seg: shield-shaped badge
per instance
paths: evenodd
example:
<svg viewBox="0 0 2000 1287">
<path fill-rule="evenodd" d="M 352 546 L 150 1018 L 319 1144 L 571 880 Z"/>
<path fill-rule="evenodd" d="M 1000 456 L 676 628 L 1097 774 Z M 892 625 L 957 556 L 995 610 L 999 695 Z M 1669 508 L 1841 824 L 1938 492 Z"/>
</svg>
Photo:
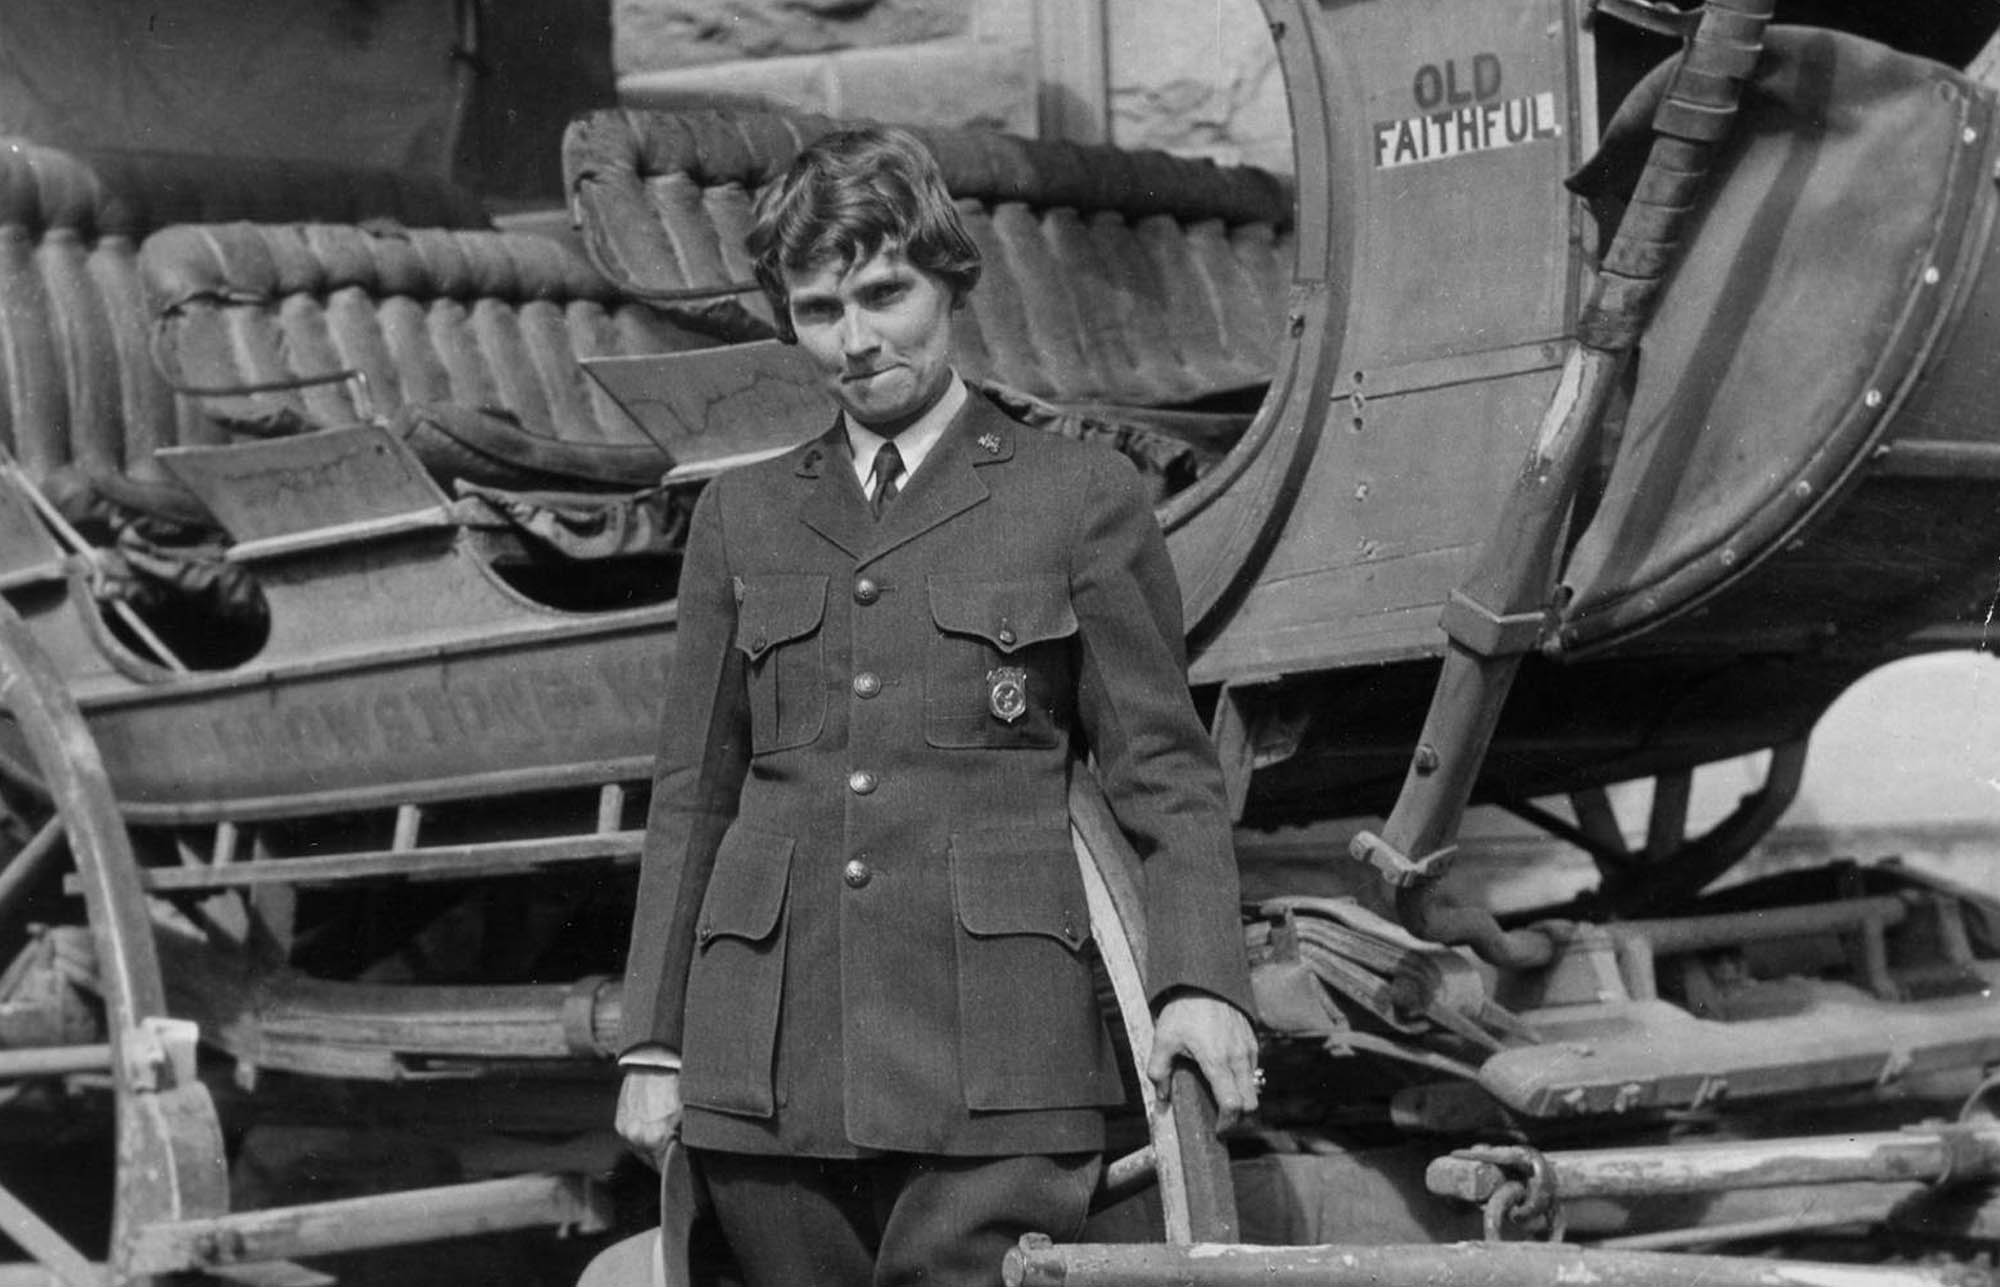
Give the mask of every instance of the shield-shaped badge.
<svg viewBox="0 0 2000 1287">
<path fill-rule="evenodd" d="M 1011 724 L 1024 715 L 1028 706 L 1027 673 L 1022 667 L 997 667 L 987 674 L 989 711 L 1003 722 Z"/>
</svg>

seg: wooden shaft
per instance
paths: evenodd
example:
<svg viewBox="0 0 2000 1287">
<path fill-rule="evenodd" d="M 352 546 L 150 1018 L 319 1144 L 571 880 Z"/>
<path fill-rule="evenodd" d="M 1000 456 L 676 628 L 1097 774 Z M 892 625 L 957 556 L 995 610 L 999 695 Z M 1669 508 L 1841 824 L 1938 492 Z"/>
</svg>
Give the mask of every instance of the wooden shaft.
<svg viewBox="0 0 2000 1287">
<path fill-rule="evenodd" d="M 69 1287 L 100 1287 L 107 1282 L 106 1274 L 4 1186 L 0 1186 L 0 1229 L 45 1267 L 53 1277 Z"/>
<path fill-rule="evenodd" d="M 1710 1225 L 1700 1225 L 1604 1239 L 1593 1245 L 1605 1250 L 1669 1250 L 1681 1247 L 1790 1236 L 1849 1226 L 1869 1227 L 1888 1219 L 1895 1204 L 1886 1200 L 1872 1209 L 1838 1207 L 1827 1210 L 1812 1209 L 1776 1216 Z"/>
<path fill-rule="evenodd" d="M 2000 1127 L 1940 1127 L 1857 1135 L 1685 1144 L 1665 1148 L 1628 1148 L 1545 1153 L 1557 1198 L 1634 1197 L 1855 1182 L 1964 1181 L 2000 1176 Z M 1510 1175 L 1504 1168 L 1487 1161 L 1456 1155 L 1432 1160 L 1425 1180 L 1432 1193 L 1483 1203 Z"/>
<path fill-rule="evenodd" d="M 1579 332 L 1531 451 L 1466 582 L 1443 613 L 1450 644 L 1413 761 L 1380 837 L 1358 837 L 1353 853 L 1378 865 L 1408 868 L 1396 878 L 1398 918 L 1416 935 L 1449 945 L 1469 944 L 1485 961 L 1508 968 L 1537 967 L 1553 957 L 1547 936 L 1503 932 L 1484 909 L 1454 906 L 1435 896 L 1435 865 L 1455 837 L 1522 659 L 1536 643 L 1538 617 L 1550 606 L 1563 542 L 1584 466 L 1597 457 L 1607 407 L 1644 324 L 1694 203 L 1756 55 L 1773 0 L 1710 0 L 1656 122 L 1656 138 L 1634 200 L 1621 221 L 1579 325 Z M 1647 194 L 1670 193 L 1662 204 Z"/>
<path fill-rule="evenodd" d="M 67 1287 L 66 1281 L 53 1271 L 35 1262 L 14 1262 L 0 1265 L 0 1287 Z"/>
<path fill-rule="evenodd" d="M 1033 1234 L 1008 1253 L 1002 1276 L 1008 1287 L 1544 1287 L 1559 1283 L 1588 1283 L 1595 1287 L 1951 1287 L 1964 1279 L 1957 1266 L 1855 1266 L 1751 1258 L 1582 1249 L 1572 1244 L 1480 1244 L 1278 1247 L 1235 1245 L 1172 1246 L 1157 1244 L 1059 1246 Z"/>
<path fill-rule="evenodd" d="M 1158 1174 L 1156 1149 L 1148 1144 L 1124 1156 L 1112 1160 L 1106 1164 L 1098 1193 L 1094 1199 L 1093 1206 L 1108 1206 L 1133 1195 L 1154 1184 Z"/>
<path fill-rule="evenodd" d="M 1814 934 L 1857 930 L 1871 924 L 1894 927 L 1908 918 L 1909 906 L 1896 896 L 1879 896 L 1759 911 L 1693 917 L 1619 922 L 1608 926 L 1614 935 L 1646 940 L 1658 955 L 1674 955 Z"/>
<path fill-rule="evenodd" d="M 1069 803 L 1072 837 L 1090 910 L 1093 935 L 1114 990 L 1139 1075 L 1139 1089 L 1151 1136 L 1166 1235 L 1175 1243 L 1234 1239 L 1238 1225 L 1227 1155 L 1216 1135 L 1216 1107 L 1204 1081 L 1184 1060 L 1173 1072 L 1167 1104 L 1160 1103 L 1144 1070 L 1153 1041 L 1152 1017 L 1144 985 L 1146 943 L 1138 864 L 1093 776 L 1079 773 L 1072 781 Z"/>
<path fill-rule="evenodd" d="M 85 540 L 42 493 L 19 464 L 0 449 L 0 468 L 29 499 L 33 507 L 62 543 L 74 553 L 89 557 L 95 557 L 95 547 Z M 111 609 L 154 655 L 159 663 L 175 673 L 187 673 L 187 667 L 129 604 L 119 598 L 108 601 Z"/>
<path fill-rule="evenodd" d="M 187 867 L 141 869 L 137 875 L 144 889 L 154 892 L 227 889 L 263 885 L 308 885 L 383 879 L 464 879 L 529 874 L 538 867 L 565 863 L 625 860 L 638 856 L 645 832 L 636 830 L 567 836 L 266 859 Z"/>
<path fill-rule="evenodd" d="M 137 1230 L 125 1267 L 128 1274 L 159 1274 L 423 1242 L 509 1230 L 553 1226 L 587 1234 L 609 1227 L 605 1199 L 579 1176 L 545 1174 L 233 1214 L 211 1219 L 155 1223 Z"/>
<path fill-rule="evenodd" d="M 1458 600 L 1500 620 L 1536 611 L 1546 604 L 1554 579 L 1554 562 L 1583 464 L 1593 452 L 1624 355 L 1574 347 L 1528 463 L 1517 476 L 1497 524 Z M 1511 646 L 1484 654 L 1470 640 L 1452 637 L 1412 763 L 1378 843 L 1393 860 L 1416 864 L 1443 850 L 1456 835 L 1524 653 Z M 1448 945 L 1469 944 L 1488 962 L 1522 969 L 1548 963 L 1554 948 L 1544 935 L 1503 931 L 1483 909 L 1452 906 L 1435 895 L 1435 881 L 1420 880 L 1398 891 L 1398 917 L 1415 935 Z"/>
<path fill-rule="evenodd" d="M 57 852 L 64 835 L 63 821 L 59 812 L 51 816 L 28 842 L 8 860 L 4 870 L 0 870 L 0 920 L 11 916 L 17 905 L 33 888 L 36 881 L 46 869 L 48 860 Z"/>
<path fill-rule="evenodd" d="M 0 1082 L 20 1078 L 56 1076 L 73 1073 L 108 1071 L 112 1066 L 112 1051 L 109 1044 L 35 1048 L 0 1051 Z"/>
</svg>

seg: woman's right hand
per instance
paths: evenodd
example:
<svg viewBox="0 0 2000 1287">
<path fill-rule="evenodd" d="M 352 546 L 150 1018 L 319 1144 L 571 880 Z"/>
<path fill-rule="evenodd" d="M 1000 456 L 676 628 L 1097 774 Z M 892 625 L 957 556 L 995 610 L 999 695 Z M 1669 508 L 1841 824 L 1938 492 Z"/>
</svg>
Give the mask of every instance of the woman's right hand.
<svg viewBox="0 0 2000 1287">
<path fill-rule="evenodd" d="M 628 1069 L 624 1077 L 616 1111 L 615 1128 L 627 1145 L 643 1159 L 656 1166 L 669 1141 L 678 1129 L 681 1106 L 678 1069 L 636 1067 Z"/>
</svg>

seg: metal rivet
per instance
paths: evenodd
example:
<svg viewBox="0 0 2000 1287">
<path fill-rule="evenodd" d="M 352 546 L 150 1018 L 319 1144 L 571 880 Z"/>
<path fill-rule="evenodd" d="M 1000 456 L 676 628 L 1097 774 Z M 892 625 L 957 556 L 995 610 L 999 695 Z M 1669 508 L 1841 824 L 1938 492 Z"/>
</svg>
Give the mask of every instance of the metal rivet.
<svg viewBox="0 0 2000 1287">
<path fill-rule="evenodd" d="M 1976 142 L 1979 136 L 1977 129 L 1969 127 L 1962 132 L 1962 139 L 1964 143 L 1969 144 Z"/>
<path fill-rule="evenodd" d="M 1941 279 L 1941 271 L 1935 266 L 1929 266 L 1924 271 L 1922 277 L 1925 284 L 1936 285 Z"/>
<path fill-rule="evenodd" d="M 1880 407 L 1884 400 L 1882 392 L 1876 389 L 1869 389 L 1864 396 L 1864 404 L 1871 409 Z"/>
<path fill-rule="evenodd" d="M 1732 567 L 1737 560 L 1737 553 L 1732 549 L 1724 548 L 1719 555 L 1719 560 L 1724 567 Z"/>
<path fill-rule="evenodd" d="M 1808 499 L 1813 495 L 1814 489 L 1812 481 L 1803 479 L 1794 484 L 1793 493 L 1796 498 L 1801 500 Z"/>
</svg>

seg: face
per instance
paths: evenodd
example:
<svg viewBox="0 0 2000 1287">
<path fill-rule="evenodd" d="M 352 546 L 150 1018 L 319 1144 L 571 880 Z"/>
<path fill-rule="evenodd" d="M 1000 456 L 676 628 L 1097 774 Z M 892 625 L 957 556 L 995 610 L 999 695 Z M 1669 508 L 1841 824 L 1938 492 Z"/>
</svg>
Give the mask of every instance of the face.
<svg viewBox="0 0 2000 1287">
<path fill-rule="evenodd" d="M 847 266 L 833 261 L 805 271 L 784 270 L 790 317 L 800 346 L 812 359 L 833 399 L 856 421 L 890 437 L 913 422 L 941 396 L 949 383 L 950 317 L 954 302 L 951 289 L 943 280 L 912 265 L 899 249 L 891 248 Z"/>
</svg>

